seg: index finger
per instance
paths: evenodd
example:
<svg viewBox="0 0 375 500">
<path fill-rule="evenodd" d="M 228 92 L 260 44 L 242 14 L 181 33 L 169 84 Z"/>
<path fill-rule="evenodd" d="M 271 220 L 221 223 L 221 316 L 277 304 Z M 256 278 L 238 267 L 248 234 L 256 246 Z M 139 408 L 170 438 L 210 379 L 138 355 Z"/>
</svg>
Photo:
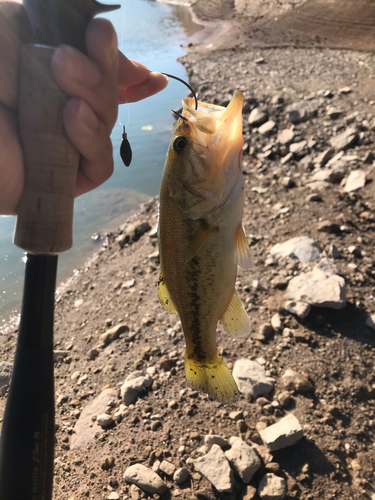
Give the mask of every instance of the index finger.
<svg viewBox="0 0 375 500">
<path fill-rule="evenodd" d="M 156 72 L 152 72 L 144 65 L 136 61 L 129 59 L 120 52 L 119 53 L 119 68 L 118 77 L 119 99 L 120 103 L 128 102 L 135 102 L 148 97 L 164 89 L 167 85 L 169 80 L 165 75 Z"/>
</svg>

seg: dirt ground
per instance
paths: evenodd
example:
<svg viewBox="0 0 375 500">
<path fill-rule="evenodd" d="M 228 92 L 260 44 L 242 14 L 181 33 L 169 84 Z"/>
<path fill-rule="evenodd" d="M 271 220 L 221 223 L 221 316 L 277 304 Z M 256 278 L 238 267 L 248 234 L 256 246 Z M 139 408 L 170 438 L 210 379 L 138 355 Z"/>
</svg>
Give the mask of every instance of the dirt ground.
<svg viewBox="0 0 375 500">
<path fill-rule="evenodd" d="M 292 391 L 289 406 L 275 410 L 246 396 L 230 406 L 217 403 L 186 387 L 183 364 L 184 342 L 180 322 L 160 306 L 157 295 L 159 268 L 156 231 L 158 199 L 150 200 L 115 232 L 107 235 L 99 253 L 58 291 L 56 307 L 55 349 L 66 353 L 55 365 L 57 435 L 54 498 L 59 500 L 156 498 L 125 482 L 122 476 L 129 465 L 139 462 L 151 468 L 157 460 L 165 459 L 190 471 L 190 478 L 178 487 L 170 476 L 160 473 L 170 490 L 161 498 L 241 500 L 260 499 L 238 479 L 233 494 L 219 493 L 193 469 L 190 459 L 197 457 L 205 435 L 239 436 L 247 442 L 261 445 L 258 423 L 272 424 L 290 412 L 300 421 L 305 436 L 294 446 L 275 452 L 268 463 L 266 458 L 250 484 L 256 489 L 265 472 L 272 471 L 286 479 L 287 497 L 308 500 L 374 500 L 375 494 L 375 331 L 365 323 L 375 311 L 374 288 L 375 182 L 374 149 L 375 129 L 375 58 L 373 54 L 375 2 L 314 1 L 281 7 L 276 21 L 268 10 L 259 21 L 234 12 L 232 2 L 222 2 L 224 21 L 242 34 L 227 50 L 203 51 L 196 45 L 184 60 L 191 82 L 203 101 L 226 104 L 235 91 L 242 90 L 245 96 L 243 170 L 245 177 L 244 225 L 251 249 L 252 265 L 249 271 L 239 271 L 237 288 L 252 321 L 252 334 L 248 339 L 232 340 L 219 326 L 217 344 L 230 368 L 240 358 L 259 360 L 276 382 L 274 391 L 267 397 L 272 403 L 284 389 L 282 376 L 289 367 L 306 376 L 314 386 L 308 394 Z M 347 306 L 340 310 L 314 307 L 304 320 L 284 310 L 286 287 L 290 278 L 313 267 L 291 259 L 270 261 L 270 247 L 296 236 L 309 236 L 319 243 L 323 256 L 332 257 L 332 244 L 339 250 L 334 259 L 338 274 L 345 279 Z M 115 389 L 118 395 L 108 412 L 113 416 L 122 403 L 119 390 L 129 372 L 149 369 L 153 374 L 153 385 L 123 412 L 122 420 L 98 432 L 92 443 L 71 450 L 77 422 L 85 409 L 107 387 Z M 340 179 L 310 187 L 314 174 L 327 168 L 316 163 L 318 155 L 330 148 L 330 139 L 353 126 L 358 137 L 344 153 L 344 180 L 351 170 L 361 169 L 366 172 L 367 184 L 358 191 L 346 193 Z M 261 107 L 276 124 L 270 135 L 263 135 L 247 121 L 252 108 Z M 18 330 L 14 324 L 0 339 L 0 361 L 12 362 Z M 285 161 L 290 146 L 281 146 L 276 135 L 286 128 L 293 130 L 295 143 L 306 141 L 302 149 Z M 307 120 L 292 125 L 288 117 L 288 105 L 300 103 L 312 111 Z M 283 326 L 267 338 L 260 338 L 259 331 L 278 312 Z M 103 346 L 99 336 L 120 323 L 128 328 L 117 338 Z M 243 411 L 239 422 L 229 416 L 234 409 Z M 321 222 L 329 220 L 333 229 L 321 231 Z M 333 120 L 328 113 L 331 107 L 341 112 Z M 204 16 L 214 22 L 207 3 Z M 4 411 L 6 396 L 0 398 L 0 412 Z M 142 224 L 143 230 L 137 235 L 133 228 Z M 271 4 L 275 10 L 284 2 Z"/>
<path fill-rule="evenodd" d="M 206 39 L 198 40 L 202 34 L 198 35 L 195 50 L 201 53 L 207 51 L 207 45 L 213 44 L 215 48 L 236 47 L 244 48 L 249 47 L 309 47 L 360 50 L 375 50 L 375 2 L 371 0 L 238 0 L 209 0 L 195 2 L 192 8 L 197 17 L 206 21 L 209 27 L 203 35 Z"/>
</svg>

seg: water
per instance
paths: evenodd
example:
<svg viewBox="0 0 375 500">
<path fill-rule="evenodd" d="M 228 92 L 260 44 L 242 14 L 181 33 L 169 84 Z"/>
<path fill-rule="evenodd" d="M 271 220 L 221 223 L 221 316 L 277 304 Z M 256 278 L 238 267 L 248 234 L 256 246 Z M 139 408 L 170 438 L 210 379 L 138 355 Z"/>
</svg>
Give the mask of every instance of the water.
<svg viewBox="0 0 375 500">
<path fill-rule="evenodd" d="M 58 283 L 63 281 L 92 254 L 96 246 L 90 236 L 96 232 L 104 232 L 115 228 L 125 220 L 130 211 L 149 198 L 158 193 L 162 171 L 174 121 L 170 110 L 179 108 L 187 90 L 182 84 L 172 80 L 164 91 L 141 102 L 121 105 L 118 121 L 112 134 L 114 150 L 115 171 L 111 179 L 94 191 L 77 199 L 75 203 L 74 225 L 73 232 L 74 244 L 73 248 L 59 257 Z M 189 37 L 202 28 L 191 21 L 190 13 L 185 7 L 165 4 L 151 0 L 122 0 L 122 9 L 105 15 L 114 24 L 119 38 L 119 47 L 128 57 L 141 62 L 151 69 L 168 73 L 187 79 L 184 68 L 176 59 L 185 53 L 181 46 L 187 44 Z M 24 271 L 23 252 L 12 244 L 15 217 L 0 217 L 0 326 L 13 314 L 19 312 L 20 308 Z M 126 128 L 133 152 L 132 165 L 128 169 L 122 164 L 119 153 L 123 124 Z"/>
</svg>

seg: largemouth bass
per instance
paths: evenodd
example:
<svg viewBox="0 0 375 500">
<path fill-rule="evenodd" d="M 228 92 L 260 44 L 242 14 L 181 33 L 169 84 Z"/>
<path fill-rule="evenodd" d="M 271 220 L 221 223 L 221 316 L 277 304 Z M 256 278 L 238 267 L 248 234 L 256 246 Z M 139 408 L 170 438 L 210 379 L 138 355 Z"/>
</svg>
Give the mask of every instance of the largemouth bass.
<svg viewBox="0 0 375 500">
<path fill-rule="evenodd" d="M 241 169 L 241 159 L 243 143 L 242 128 L 243 93 L 236 93 L 227 108 L 199 102 L 195 111 L 193 98 L 183 98 L 183 113 L 176 124 L 168 152 L 162 178 L 159 203 L 159 217 L 158 232 L 161 267 L 158 288 L 160 302 L 170 313 L 179 313 L 186 343 L 185 370 L 188 385 L 195 389 L 202 390 L 218 401 L 227 402 L 237 399 L 239 392 L 233 376 L 218 352 L 216 345 L 216 328 L 219 320 L 230 334 L 236 337 L 247 336 L 250 332 L 250 321 L 244 307 L 235 289 L 237 265 L 247 269 L 250 263 L 249 249 L 242 224 L 244 192 L 244 181 Z"/>
</svg>

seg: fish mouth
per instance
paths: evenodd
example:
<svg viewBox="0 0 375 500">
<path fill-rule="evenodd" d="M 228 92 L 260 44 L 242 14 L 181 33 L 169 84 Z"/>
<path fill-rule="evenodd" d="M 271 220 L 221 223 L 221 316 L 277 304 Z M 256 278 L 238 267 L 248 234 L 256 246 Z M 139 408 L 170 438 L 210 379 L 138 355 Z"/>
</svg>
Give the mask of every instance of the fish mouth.
<svg viewBox="0 0 375 500">
<path fill-rule="evenodd" d="M 233 97 L 226 109 L 225 107 L 198 101 L 198 110 L 194 109 L 195 101 L 192 97 L 185 97 L 182 102 L 183 106 L 183 115 L 187 123 L 191 126 L 192 134 L 192 141 L 198 154 L 202 153 L 205 148 L 222 152 L 242 140 L 242 118 L 243 96 L 242 92 L 237 92 Z"/>
</svg>

